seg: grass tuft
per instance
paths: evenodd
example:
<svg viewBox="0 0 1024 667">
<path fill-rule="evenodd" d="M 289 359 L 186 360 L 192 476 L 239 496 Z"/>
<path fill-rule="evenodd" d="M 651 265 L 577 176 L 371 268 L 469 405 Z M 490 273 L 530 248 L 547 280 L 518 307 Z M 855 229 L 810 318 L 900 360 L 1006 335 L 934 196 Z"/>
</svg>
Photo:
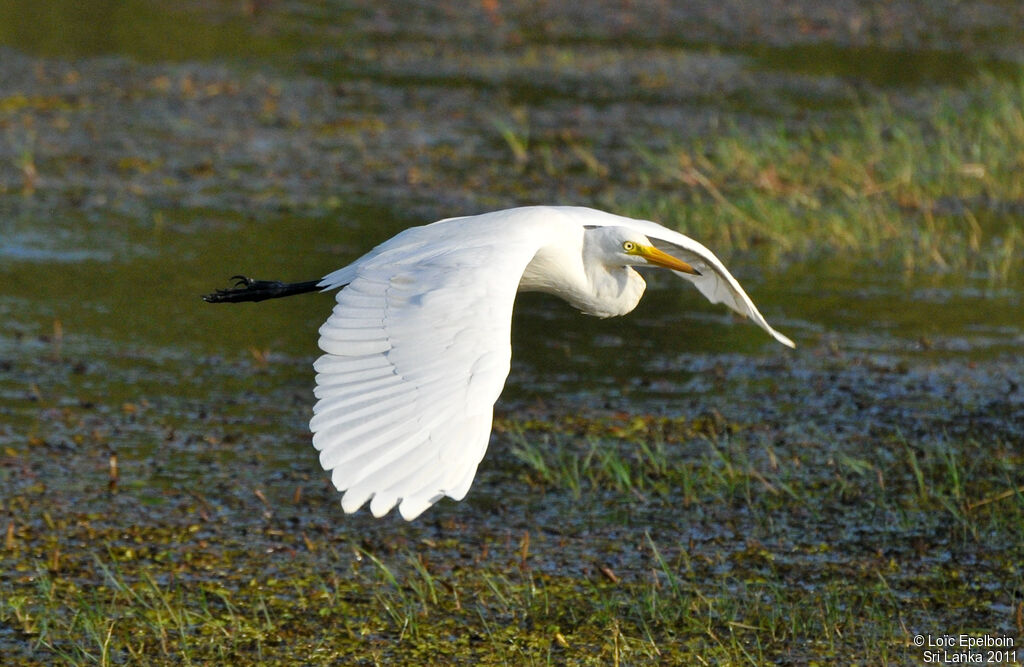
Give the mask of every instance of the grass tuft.
<svg viewBox="0 0 1024 667">
<path fill-rule="evenodd" d="M 838 252 L 868 253 L 902 263 L 906 271 L 926 269 L 982 271 L 1003 282 L 1022 267 L 1020 213 L 1024 190 L 1024 81 L 985 77 L 964 91 L 937 90 L 914 100 L 915 108 L 894 108 L 885 98 L 857 105 L 857 112 L 826 124 L 814 121 L 794 128 L 781 123 L 768 129 L 744 130 L 736 127 L 709 138 L 677 141 L 666 150 L 636 148 L 647 187 L 639 197 L 615 201 L 626 214 L 659 220 L 717 247 L 749 248 L 768 245 L 777 253 Z"/>
</svg>

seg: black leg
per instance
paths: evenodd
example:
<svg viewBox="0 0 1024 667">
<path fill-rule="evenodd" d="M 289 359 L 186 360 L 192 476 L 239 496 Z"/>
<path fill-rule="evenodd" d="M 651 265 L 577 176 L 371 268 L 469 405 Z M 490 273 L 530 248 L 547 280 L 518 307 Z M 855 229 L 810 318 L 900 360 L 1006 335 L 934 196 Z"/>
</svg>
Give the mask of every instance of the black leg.
<svg viewBox="0 0 1024 667">
<path fill-rule="evenodd" d="M 294 283 L 285 283 L 278 281 L 271 281 L 255 280 L 241 275 L 237 275 L 230 278 L 236 281 L 235 287 L 227 289 L 219 289 L 202 297 L 207 303 L 243 302 L 255 302 L 315 291 L 319 290 L 319 280 Z"/>
</svg>

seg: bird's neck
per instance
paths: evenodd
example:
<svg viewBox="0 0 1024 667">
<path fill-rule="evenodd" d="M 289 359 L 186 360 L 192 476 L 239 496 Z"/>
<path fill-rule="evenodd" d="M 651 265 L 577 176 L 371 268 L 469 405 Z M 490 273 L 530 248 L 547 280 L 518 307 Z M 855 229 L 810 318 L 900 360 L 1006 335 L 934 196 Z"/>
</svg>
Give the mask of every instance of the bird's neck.
<svg viewBox="0 0 1024 667">
<path fill-rule="evenodd" d="M 640 274 L 631 267 L 627 266 L 609 268 L 600 266 L 591 268 L 588 278 L 589 288 L 584 294 L 584 302 L 571 304 L 585 313 L 601 317 L 622 316 L 634 310 L 645 290 L 646 284 Z"/>
<path fill-rule="evenodd" d="M 578 256 L 569 262 L 567 257 L 557 252 L 550 252 L 542 248 L 526 268 L 519 285 L 519 291 L 535 291 L 556 295 L 584 313 L 600 317 L 609 317 L 625 315 L 634 309 L 644 292 L 646 284 L 642 277 L 630 267 L 614 267 L 610 269 L 602 264 L 596 264 L 586 267 Z"/>
</svg>

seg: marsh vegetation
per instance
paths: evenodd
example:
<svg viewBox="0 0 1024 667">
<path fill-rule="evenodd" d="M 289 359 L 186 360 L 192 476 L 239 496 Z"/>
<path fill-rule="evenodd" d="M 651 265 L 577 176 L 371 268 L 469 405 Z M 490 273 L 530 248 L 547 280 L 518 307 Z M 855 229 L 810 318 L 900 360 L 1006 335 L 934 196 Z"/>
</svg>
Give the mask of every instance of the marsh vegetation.
<svg viewBox="0 0 1024 667">
<path fill-rule="evenodd" d="M 685 13 L 659 3 L 413 5 L 399 12 L 367 4 L 193 2 L 182 10 L 137 0 L 130 3 L 13 2 L 0 9 L 0 385 L 0 653 L 9 664 L 682 664 L 913 664 L 923 659 L 915 635 L 1024 636 L 1024 360 L 1024 16 L 1016 2 L 789 3 L 786 12 L 734 2 L 692 3 Z M 556 300 L 526 294 L 513 324 L 514 360 L 487 457 L 465 502 L 439 504 L 414 523 L 344 515 L 308 441 L 315 331 L 332 306 L 329 295 L 215 310 L 198 299 L 236 272 L 295 281 L 321 276 L 408 225 L 464 213 L 539 202 L 589 205 L 659 221 L 698 238 L 726 259 L 767 316 L 799 344 L 792 354 L 676 285 L 656 280 L 633 316 L 610 322 L 584 318 Z"/>
</svg>

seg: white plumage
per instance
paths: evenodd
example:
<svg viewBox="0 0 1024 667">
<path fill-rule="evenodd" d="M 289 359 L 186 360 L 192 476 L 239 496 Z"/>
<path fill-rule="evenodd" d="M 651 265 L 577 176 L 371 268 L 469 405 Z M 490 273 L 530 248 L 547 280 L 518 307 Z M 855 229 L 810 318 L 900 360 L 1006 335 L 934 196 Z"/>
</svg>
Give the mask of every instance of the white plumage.
<svg viewBox="0 0 1024 667">
<path fill-rule="evenodd" d="M 333 312 L 321 328 L 319 344 L 324 353 L 315 363 L 317 400 L 310 426 L 321 463 L 343 495 L 343 511 L 354 512 L 368 501 L 373 516 L 382 516 L 397 504 L 402 517 L 410 521 L 445 495 L 459 501 L 467 493 L 488 444 L 494 406 L 509 372 L 511 316 L 517 291 L 543 291 L 556 294 L 586 313 L 604 317 L 629 313 L 641 297 L 646 283 L 630 266 L 664 266 L 693 283 L 711 302 L 722 303 L 750 319 L 783 344 L 792 347 L 792 341 L 769 326 L 734 277 L 705 246 L 657 224 L 577 207 L 527 207 L 447 220 L 403 231 L 347 266 L 324 277 L 317 285 L 324 290 L 341 287 Z"/>
</svg>

